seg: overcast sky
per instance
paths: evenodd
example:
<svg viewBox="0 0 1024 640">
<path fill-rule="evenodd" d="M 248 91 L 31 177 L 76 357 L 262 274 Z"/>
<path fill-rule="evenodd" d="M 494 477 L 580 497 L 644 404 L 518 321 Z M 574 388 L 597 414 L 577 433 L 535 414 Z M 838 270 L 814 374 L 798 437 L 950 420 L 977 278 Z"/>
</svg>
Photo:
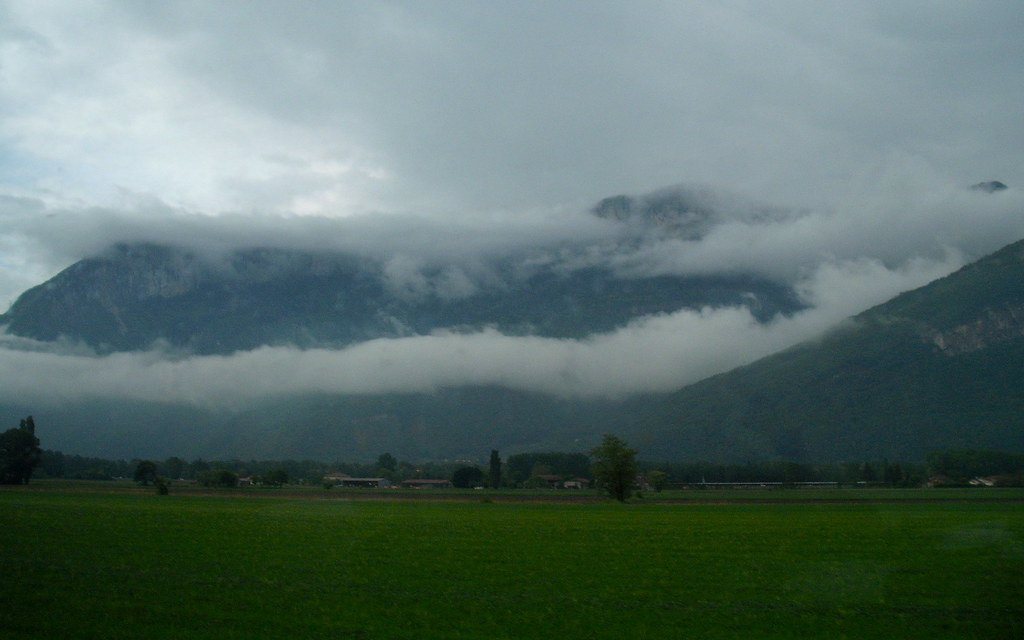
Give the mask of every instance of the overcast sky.
<svg viewBox="0 0 1024 640">
<path fill-rule="evenodd" d="M 673 184 L 695 184 L 797 212 L 772 227 L 727 222 L 699 245 L 660 244 L 627 259 L 636 268 L 681 272 L 733 267 L 756 268 L 797 284 L 818 304 L 818 319 L 778 333 L 792 340 L 849 312 L 850 290 L 858 303 L 873 304 L 1024 235 L 1019 187 L 1024 184 L 1024 5 L 1019 1 L 862 0 L 769 2 L 499 1 L 368 2 L 0 0 L 0 308 L 77 259 L 119 239 L 204 237 L 227 245 L 265 241 L 301 246 L 379 246 L 382 252 L 467 250 L 468 244 L 493 249 L 566 237 L 600 238 L 609 230 L 586 218 L 585 210 L 607 195 L 644 193 Z M 987 200 L 963 187 L 992 178 L 1012 188 Z M 721 362 L 743 361 L 763 350 L 764 341 L 751 334 L 749 350 Z M 567 362 L 624 334 L 604 342 L 568 345 Z M 684 344 L 660 367 L 691 358 Z M 650 322 L 631 328 L 634 337 L 658 327 Z"/>
</svg>

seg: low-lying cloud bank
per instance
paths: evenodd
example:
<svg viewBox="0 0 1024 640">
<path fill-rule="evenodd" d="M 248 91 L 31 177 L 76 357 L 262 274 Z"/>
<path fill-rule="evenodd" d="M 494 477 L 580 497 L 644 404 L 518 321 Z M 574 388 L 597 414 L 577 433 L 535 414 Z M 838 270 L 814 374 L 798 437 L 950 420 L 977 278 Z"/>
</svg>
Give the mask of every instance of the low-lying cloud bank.
<svg viewBox="0 0 1024 640">
<path fill-rule="evenodd" d="M 231 409 L 265 398 L 311 393 L 358 394 L 421 392 L 466 385 L 492 385 L 570 397 L 618 397 L 638 393 L 670 391 L 751 361 L 821 333 L 864 308 L 950 272 L 960 264 L 959 256 L 951 254 L 938 261 L 920 259 L 893 270 L 872 259 L 824 265 L 802 283 L 801 291 L 816 307 L 766 325 L 758 324 L 744 308 L 680 312 L 638 319 L 623 329 L 579 341 L 503 335 L 494 330 L 368 341 L 342 350 L 267 347 L 228 356 L 181 357 L 158 351 L 98 356 L 79 350 L 6 337 L 0 352 L 0 401 L 45 404 L 92 398 L 114 398 L 171 402 Z"/>
<path fill-rule="evenodd" d="M 984 194 L 928 177 L 904 176 L 905 180 L 876 186 L 874 191 L 854 200 L 840 200 L 813 208 L 768 207 L 730 192 L 689 188 L 714 209 L 700 237 L 679 237 L 656 226 L 648 229 L 575 210 L 494 213 L 448 217 L 406 214 L 380 214 L 343 218 L 242 214 L 211 216 L 171 208 L 157 201 L 141 202 L 127 210 L 51 208 L 37 200 L 0 196 L 0 309 L 10 305 L 21 292 L 55 275 L 59 270 L 119 242 L 148 242 L 182 246 L 214 256 L 242 248 L 264 247 L 316 252 L 340 252 L 379 259 L 414 282 L 422 271 L 455 265 L 467 274 L 475 272 L 474 281 L 462 283 L 464 290 L 485 285 L 494 259 L 519 255 L 523 265 L 559 263 L 565 269 L 593 266 L 610 267 L 624 277 L 729 273 L 753 273 L 792 285 L 810 277 L 822 264 L 873 259 L 897 271 L 918 258 L 941 261 L 949 250 L 961 252 L 966 260 L 974 260 L 1024 235 L 1024 191 L 1013 188 L 997 194 Z"/>
</svg>

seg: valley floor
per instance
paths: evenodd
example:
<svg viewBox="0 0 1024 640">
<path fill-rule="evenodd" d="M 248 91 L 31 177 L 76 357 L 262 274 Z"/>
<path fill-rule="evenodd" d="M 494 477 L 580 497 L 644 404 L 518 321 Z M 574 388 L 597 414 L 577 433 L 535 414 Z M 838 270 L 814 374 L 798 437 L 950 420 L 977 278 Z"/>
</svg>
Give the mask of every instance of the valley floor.
<svg viewBox="0 0 1024 640">
<path fill-rule="evenodd" d="M 905 638 L 1016 638 L 1024 636 L 1024 513 L 1024 490 L 881 490 L 680 492 L 620 505 L 594 493 L 563 498 L 560 493 L 395 492 L 401 499 L 365 492 L 297 488 L 216 491 L 177 487 L 166 497 L 128 483 L 68 483 L 48 481 L 0 490 L 0 599 L 0 635 L 7 638 L 418 638 L 804 638 L 808 637 Z"/>
</svg>

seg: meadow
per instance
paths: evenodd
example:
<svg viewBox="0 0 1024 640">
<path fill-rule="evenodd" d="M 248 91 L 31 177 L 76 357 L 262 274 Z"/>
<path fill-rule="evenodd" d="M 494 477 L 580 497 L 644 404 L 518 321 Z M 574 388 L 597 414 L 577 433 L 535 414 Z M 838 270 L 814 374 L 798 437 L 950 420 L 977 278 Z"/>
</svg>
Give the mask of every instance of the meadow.
<svg viewBox="0 0 1024 640">
<path fill-rule="evenodd" d="M 1019 490 L 942 492 L 826 493 L 779 492 L 785 500 L 767 500 L 765 492 L 731 492 L 665 502 L 550 501 L 452 494 L 455 499 L 377 500 L 342 492 L 156 493 L 130 487 L 109 490 L 101 483 L 0 489 L 0 638 L 246 638 L 514 639 L 727 638 L 1024 638 L 1024 492 Z"/>
</svg>

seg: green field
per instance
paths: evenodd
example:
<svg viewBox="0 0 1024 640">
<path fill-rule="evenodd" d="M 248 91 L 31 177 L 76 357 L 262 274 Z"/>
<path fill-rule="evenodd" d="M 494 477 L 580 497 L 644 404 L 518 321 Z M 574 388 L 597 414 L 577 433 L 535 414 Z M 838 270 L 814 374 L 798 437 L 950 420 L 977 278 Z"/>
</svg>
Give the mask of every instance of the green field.
<svg viewBox="0 0 1024 640">
<path fill-rule="evenodd" d="M 480 639 L 659 638 L 1024 638 L 1024 507 L 1022 491 L 909 494 L 913 499 L 875 500 L 872 494 L 777 492 L 786 502 L 767 502 L 759 492 L 734 492 L 709 502 L 679 501 L 670 503 L 518 502 L 502 495 L 487 503 L 479 495 L 453 500 L 370 500 L 340 492 L 157 495 L 130 488 L 106 492 L 83 486 L 48 485 L 43 488 L 8 488 L 0 491 L 0 638 L 334 638 Z"/>
</svg>

